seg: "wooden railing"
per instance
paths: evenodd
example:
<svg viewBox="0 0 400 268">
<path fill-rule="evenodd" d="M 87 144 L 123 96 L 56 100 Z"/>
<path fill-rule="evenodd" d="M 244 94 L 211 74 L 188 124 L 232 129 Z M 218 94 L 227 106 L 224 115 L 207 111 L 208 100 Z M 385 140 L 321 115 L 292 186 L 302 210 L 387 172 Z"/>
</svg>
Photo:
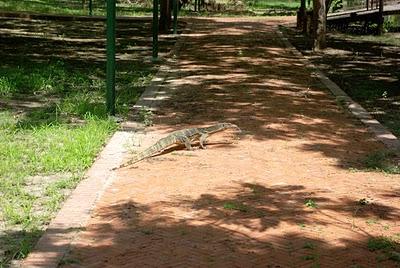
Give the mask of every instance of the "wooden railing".
<svg viewBox="0 0 400 268">
<path fill-rule="evenodd" d="M 356 0 L 350 1 L 346 0 L 348 1 L 344 1 L 342 10 L 341 8 L 338 12 L 344 11 L 357 10 L 364 9 L 368 10 L 372 10 L 379 9 L 380 1 L 381 0 L 362 0 L 360 1 Z M 400 3 L 400 1 L 396 0 L 383 0 L 383 6 L 398 4 Z"/>
</svg>

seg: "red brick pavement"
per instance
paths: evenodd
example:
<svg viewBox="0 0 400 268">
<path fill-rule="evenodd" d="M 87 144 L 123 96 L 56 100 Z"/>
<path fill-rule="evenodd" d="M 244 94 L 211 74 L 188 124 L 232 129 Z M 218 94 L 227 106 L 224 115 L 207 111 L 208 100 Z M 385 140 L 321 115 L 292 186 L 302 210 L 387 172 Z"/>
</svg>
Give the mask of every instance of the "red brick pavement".
<svg viewBox="0 0 400 268">
<path fill-rule="evenodd" d="M 211 137 L 207 150 L 169 152 L 118 171 L 117 178 L 98 203 L 86 228 L 73 243 L 71 252 L 63 259 L 63 267 L 379 267 L 395 267 L 396 263 L 387 259 L 382 252 L 369 252 L 367 245 L 369 237 L 382 235 L 392 237 L 399 232 L 399 176 L 371 172 L 353 171 L 360 167 L 360 159 L 369 153 L 383 148 L 361 124 L 340 107 L 326 89 L 283 44 L 276 32 L 278 20 L 222 19 L 196 19 L 178 57 L 179 77 L 166 82 L 178 88 L 172 98 L 167 100 L 157 114 L 153 135 L 164 135 L 169 131 L 189 126 L 204 125 L 225 121 L 236 123 L 244 130 L 240 138 L 230 145 L 222 142 L 228 138 L 226 134 Z M 316 207 L 305 206 L 306 200 L 312 200 Z M 370 202 L 363 205 L 358 201 L 364 198 Z M 152 135 L 143 147 L 155 139 Z"/>
</svg>

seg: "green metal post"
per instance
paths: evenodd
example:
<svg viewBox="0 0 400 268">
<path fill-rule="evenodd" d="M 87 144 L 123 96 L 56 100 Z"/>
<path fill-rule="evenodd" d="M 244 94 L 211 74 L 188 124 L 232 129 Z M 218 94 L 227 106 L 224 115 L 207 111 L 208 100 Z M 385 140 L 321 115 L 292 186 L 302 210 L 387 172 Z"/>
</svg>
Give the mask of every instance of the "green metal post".
<svg viewBox="0 0 400 268">
<path fill-rule="evenodd" d="M 173 34 L 177 34 L 177 25 L 178 9 L 178 1 L 180 0 L 173 0 Z"/>
<path fill-rule="evenodd" d="M 107 42 L 106 46 L 107 54 L 106 77 L 107 81 L 106 83 L 107 91 L 107 110 L 111 115 L 115 115 L 115 50 L 116 32 L 115 27 L 116 29 L 116 7 L 115 0 L 107 0 Z"/>
<path fill-rule="evenodd" d="M 153 29 L 152 28 L 153 34 L 153 38 L 152 42 L 153 46 L 152 55 L 153 61 L 156 61 L 158 58 L 158 33 L 159 29 L 158 18 L 158 11 L 159 1 L 157 0 L 153 0 L 153 19 L 152 23 Z"/>
<path fill-rule="evenodd" d="M 89 15 L 92 16 L 93 14 L 93 0 L 89 0 Z"/>
</svg>

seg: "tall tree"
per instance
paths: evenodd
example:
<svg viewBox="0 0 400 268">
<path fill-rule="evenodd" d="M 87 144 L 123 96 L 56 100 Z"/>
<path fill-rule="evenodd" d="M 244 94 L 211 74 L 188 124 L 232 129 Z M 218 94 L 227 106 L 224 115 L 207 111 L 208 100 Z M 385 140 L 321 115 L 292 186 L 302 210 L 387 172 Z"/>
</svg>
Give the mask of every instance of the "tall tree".
<svg viewBox="0 0 400 268">
<path fill-rule="evenodd" d="M 306 0 L 301 0 L 301 4 L 298 13 L 297 24 L 297 28 L 302 30 L 305 34 L 306 32 L 306 26 L 307 22 L 306 13 Z"/>
<path fill-rule="evenodd" d="M 160 32 L 167 33 L 171 27 L 172 17 L 172 0 L 161 0 L 160 3 L 160 13 L 159 28 Z"/>
<path fill-rule="evenodd" d="M 320 50 L 325 48 L 326 46 L 326 8 L 325 4 L 326 4 L 325 0 L 314 0 L 313 3 L 313 34 L 314 40 L 313 49 L 316 50 Z"/>
</svg>

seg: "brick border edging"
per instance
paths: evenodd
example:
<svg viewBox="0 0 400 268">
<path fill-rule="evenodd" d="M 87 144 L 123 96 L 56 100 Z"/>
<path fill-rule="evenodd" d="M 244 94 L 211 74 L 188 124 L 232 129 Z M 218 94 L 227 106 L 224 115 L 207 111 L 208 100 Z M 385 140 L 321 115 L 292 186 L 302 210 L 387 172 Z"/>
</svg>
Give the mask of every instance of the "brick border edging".
<svg viewBox="0 0 400 268">
<path fill-rule="evenodd" d="M 285 46 L 290 49 L 293 54 L 304 62 L 307 67 L 313 71 L 312 75 L 315 75 L 330 91 L 337 99 L 343 102 L 345 107 L 359 120 L 365 125 L 367 126 L 368 130 L 374 134 L 377 139 L 385 145 L 388 149 L 393 151 L 397 156 L 400 156 L 400 140 L 390 131 L 378 121 L 371 116 L 363 107 L 348 96 L 346 92 L 341 89 L 338 85 L 331 80 L 315 65 L 308 60 L 297 48 L 292 45 L 288 39 L 282 32 L 278 27 L 277 32 Z"/>
<path fill-rule="evenodd" d="M 116 175 L 116 171 L 112 170 L 114 167 L 118 167 L 122 162 L 127 152 L 125 145 L 132 138 L 134 134 L 143 131 L 144 127 L 142 124 L 134 122 L 125 122 L 121 124 L 122 131 L 115 132 L 101 152 L 92 166 L 86 173 L 86 178 L 82 180 L 65 202 L 59 211 L 26 259 L 20 262 L 14 263 L 11 267 L 40 267 L 53 268 L 57 267 L 64 256 L 68 253 L 71 244 L 80 231 L 86 224 L 96 203 L 104 192 L 107 186 L 111 185 Z M 172 72 L 173 66 L 176 62 L 174 58 L 180 50 L 186 37 L 182 34 L 177 39 L 166 60 L 134 106 L 133 109 L 144 108 L 152 110 L 157 108 L 162 100 L 171 92 L 161 91 L 161 86 Z M 183 30 L 187 31 L 188 27 Z"/>
<path fill-rule="evenodd" d="M 19 267 L 57 267 L 64 254 L 68 251 L 70 242 L 72 241 L 78 232 L 82 229 L 89 218 L 95 203 L 105 190 L 106 186 L 110 184 L 113 178 L 113 174 L 109 167 L 118 166 L 122 161 L 124 150 L 124 145 L 132 134 L 128 132 L 117 131 L 111 138 L 103 149 L 91 168 L 86 172 L 85 179 L 81 181 L 70 196 L 64 203 L 62 207 L 55 217 L 51 222 L 31 253 L 29 254 L 27 258 L 20 263 Z"/>
</svg>

